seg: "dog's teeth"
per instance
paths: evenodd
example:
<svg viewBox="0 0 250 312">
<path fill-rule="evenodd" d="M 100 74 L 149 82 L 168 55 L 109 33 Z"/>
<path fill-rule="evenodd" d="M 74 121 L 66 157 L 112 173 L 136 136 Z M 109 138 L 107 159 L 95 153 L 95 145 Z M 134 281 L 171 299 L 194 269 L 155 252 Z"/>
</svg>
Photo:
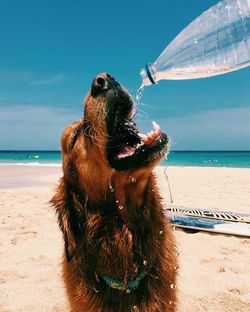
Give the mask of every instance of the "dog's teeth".
<svg viewBox="0 0 250 312">
<path fill-rule="evenodd" d="M 160 129 L 160 126 L 154 121 L 152 121 L 152 125 L 154 130 L 156 130 Z"/>
<path fill-rule="evenodd" d="M 155 131 L 153 130 L 151 130 L 150 135 L 152 137 L 156 136 L 155 135 Z"/>
<path fill-rule="evenodd" d="M 152 121 L 152 125 L 154 130 L 157 129 L 157 125 L 158 126 L 156 122 L 154 121 Z"/>
</svg>

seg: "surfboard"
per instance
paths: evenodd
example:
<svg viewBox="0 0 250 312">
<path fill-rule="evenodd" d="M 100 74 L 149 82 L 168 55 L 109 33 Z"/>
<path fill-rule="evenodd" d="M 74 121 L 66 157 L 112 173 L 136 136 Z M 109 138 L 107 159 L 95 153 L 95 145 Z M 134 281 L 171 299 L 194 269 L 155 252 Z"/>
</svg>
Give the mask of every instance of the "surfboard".
<svg viewBox="0 0 250 312">
<path fill-rule="evenodd" d="M 178 215 L 171 213 L 165 212 L 166 216 L 171 224 L 176 227 L 184 228 L 194 230 L 210 232 L 226 234 L 250 237 L 250 224 L 242 222 L 234 222 L 212 219 L 198 217 L 194 217 L 182 215 Z"/>
<path fill-rule="evenodd" d="M 190 208 L 174 206 L 169 206 L 165 205 L 164 209 L 166 213 L 172 213 L 180 215 L 184 215 L 194 217 L 213 219 L 224 221 L 250 223 L 250 214 L 244 214 L 233 212 L 209 210 L 194 208 Z"/>
</svg>

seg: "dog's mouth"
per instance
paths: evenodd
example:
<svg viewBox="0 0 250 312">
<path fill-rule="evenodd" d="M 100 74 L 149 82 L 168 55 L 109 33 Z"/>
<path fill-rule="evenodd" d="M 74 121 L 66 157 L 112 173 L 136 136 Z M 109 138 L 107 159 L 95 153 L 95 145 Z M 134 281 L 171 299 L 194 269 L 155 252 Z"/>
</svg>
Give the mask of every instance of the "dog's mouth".
<svg viewBox="0 0 250 312">
<path fill-rule="evenodd" d="M 106 105 L 106 119 L 108 139 L 106 146 L 106 157 L 111 167 L 121 171 L 148 166 L 157 162 L 166 154 L 167 150 L 168 137 L 161 129 L 157 123 L 153 122 L 153 127 L 152 131 L 146 134 L 140 133 L 132 119 L 133 102 L 128 92 L 110 75 L 106 73 L 103 73 L 96 76 L 92 83 L 91 92 L 92 97 L 98 100 L 102 103 L 104 101 Z"/>
<path fill-rule="evenodd" d="M 152 121 L 152 130 L 146 134 L 140 133 L 135 124 L 132 120 L 128 120 L 123 118 L 117 114 L 114 119 L 113 130 L 108 141 L 106 152 L 107 159 L 109 163 L 114 169 L 123 171 L 134 168 L 144 167 L 150 164 L 150 163 L 158 161 L 165 156 L 167 149 L 168 138 L 166 134 L 162 132 L 161 128 L 156 122 Z"/>
</svg>

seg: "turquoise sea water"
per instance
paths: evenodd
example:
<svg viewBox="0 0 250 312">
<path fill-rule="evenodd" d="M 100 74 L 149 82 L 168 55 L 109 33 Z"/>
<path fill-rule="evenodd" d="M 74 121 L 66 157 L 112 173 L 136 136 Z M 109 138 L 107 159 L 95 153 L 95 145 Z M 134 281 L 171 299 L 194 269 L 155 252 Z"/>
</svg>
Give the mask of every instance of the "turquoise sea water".
<svg viewBox="0 0 250 312">
<path fill-rule="evenodd" d="M 173 151 L 168 155 L 168 159 L 161 162 L 161 165 L 176 166 L 195 166 L 218 167 L 227 167 L 246 168 L 250 168 L 250 151 Z M 38 166 L 44 166 L 42 165 L 51 166 L 61 166 L 61 153 L 58 151 L 0 151 L 0 164 L 14 164 L 19 165 L 24 164 Z"/>
<path fill-rule="evenodd" d="M 61 164 L 61 152 L 59 151 L 0 151 L 0 164 L 13 164 L 20 165 L 24 164 L 37 166 L 41 165 L 60 166 Z"/>
</svg>

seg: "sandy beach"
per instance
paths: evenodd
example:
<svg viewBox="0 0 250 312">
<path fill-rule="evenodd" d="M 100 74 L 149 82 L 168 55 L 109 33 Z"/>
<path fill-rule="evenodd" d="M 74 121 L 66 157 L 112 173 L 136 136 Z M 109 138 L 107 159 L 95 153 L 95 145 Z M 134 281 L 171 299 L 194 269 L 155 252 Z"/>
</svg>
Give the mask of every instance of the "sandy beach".
<svg viewBox="0 0 250 312">
<path fill-rule="evenodd" d="M 14 166 L 0 166 L 0 307 L 0 312 L 11 312 L 18 311 L 27 312 L 68 311 L 67 302 L 61 277 L 60 266 L 63 250 L 63 243 L 62 238 L 53 209 L 47 204 L 61 175 L 61 167 Z M 181 230 L 176 230 L 175 235 L 179 251 L 178 293 L 179 299 L 179 312 L 198 312 L 202 311 L 219 312 L 245 312 L 250 311 L 250 239 L 241 237 L 200 232 L 193 234 L 186 233 Z M 193 167 L 167 167 L 167 171 L 175 205 L 231 211 L 246 213 L 250 213 L 250 169 Z M 155 171 L 158 177 L 159 185 L 164 202 L 169 203 L 170 199 L 166 180 L 163 172 L 165 167 L 157 167 Z"/>
</svg>

